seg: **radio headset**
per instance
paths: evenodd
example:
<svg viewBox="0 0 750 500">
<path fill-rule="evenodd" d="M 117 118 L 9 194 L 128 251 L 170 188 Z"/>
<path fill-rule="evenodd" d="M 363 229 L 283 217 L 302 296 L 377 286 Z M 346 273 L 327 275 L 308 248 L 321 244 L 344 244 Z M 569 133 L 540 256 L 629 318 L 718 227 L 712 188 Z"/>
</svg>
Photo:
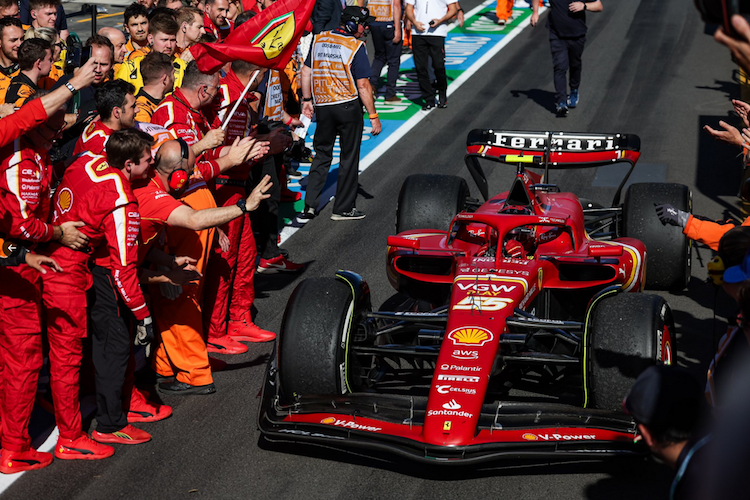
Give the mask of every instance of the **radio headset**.
<svg viewBox="0 0 750 500">
<path fill-rule="evenodd" d="M 188 181 L 189 177 L 187 169 L 177 168 L 168 175 L 167 183 L 170 189 L 174 191 L 178 191 L 182 189 Z M 183 138 L 177 138 L 181 148 L 181 162 L 189 160 L 189 146 Z M 161 159 L 160 156 L 154 168 L 159 168 L 159 164 Z"/>
</svg>

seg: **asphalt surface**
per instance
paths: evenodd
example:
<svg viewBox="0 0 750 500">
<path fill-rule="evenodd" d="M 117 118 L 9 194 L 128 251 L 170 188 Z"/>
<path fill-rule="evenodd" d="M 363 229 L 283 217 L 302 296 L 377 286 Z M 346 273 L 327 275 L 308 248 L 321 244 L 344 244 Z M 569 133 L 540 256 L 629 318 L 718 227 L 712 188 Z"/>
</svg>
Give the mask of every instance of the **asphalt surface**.
<svg viewBox="0 0 750 500">
<path fill-rule="evenodd" d="M 397 195 L 405 176 L 415 173 L 440 173 L 467 176 L 463 162 L 466 133 L 473 128 L 636 133 L 642 138 L 642 158 L 634 178 L 685 183 L 693 190 L 694 212 L 716 218 L 738 213 L 735 196 L 740 174 L 737 152 L 714 142 L 699 128 L 727 117 L 731 108 L 730 97 L 739 97 L 739 88 L 730 78 L 734 67 L 726 50 L 706 35 L 696 11 L 682 0 L 605 2 L 605 13 L 590 15 L 580 104 L 565 120 L 554 117 L 551 58 L 544 26 L 525 30 L 451 97 L 448 109 L 433 111 L 360 177 L 361 193 L 357 206 L 369 215 L 360 222 L 331 222 L 330 207 L 284 244 L 294 260 L 310 263 L 303 276 L 258 277 L 257 324 L 278 332 L 286 301 L 297 282 L 306 277 L 331 276 L 339 267 L 356 271 L 368 279 L 376 307 L 393 293 L 384 274 L 386 237 L 394 231 Z M 248 354 L 226 358 L 230 368 L 215 375 L 218 394 L 200 397 L 168 397 L 163 400 L 174 407 L 174 415 L 166 421 L 141 426 L 153 434 L 153 442 L 135 447 L 119 446 L 113 458 L 91 463 L 55 461 L 49 468 L 25 474 L 2 495 L 6 499 L 197 498 L 488 498 L 545 499 L 590 498 L 667 498 L 671 472 L 649 460 L 562 464 L 519 464 L 510 462 L 482 468 L 436 469 L 302 445 L 272 445 L 260 442 L 255 421 L 264 366 L 272 345 L 252 345 Z M 679 336 L 677 362 L 703 374 L 722 324 L 714 323 L 712 307 L 717 297 L 719 320 L 732 311 L 726 296 L 703 283 L 710 254 L 707 248 L 694 248 L 692 281 L 684 292 L 665 294 L 674 311 Z M 612 198 L 611 172 L 593 170 L 554 172 L 551 181 L 582 196 L 608 203 Z M 492 193 L 507 188 L 513 170 L 499 165 L 489 175 Z M 467 10 L 475 5 L 469 0 L 462 5 Z"/>
</svg>

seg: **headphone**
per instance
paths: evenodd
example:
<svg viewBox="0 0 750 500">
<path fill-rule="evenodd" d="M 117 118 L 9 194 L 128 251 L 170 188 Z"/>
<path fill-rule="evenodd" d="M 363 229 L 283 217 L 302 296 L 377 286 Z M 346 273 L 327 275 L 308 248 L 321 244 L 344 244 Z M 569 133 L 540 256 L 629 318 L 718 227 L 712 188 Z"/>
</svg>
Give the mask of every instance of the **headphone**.
<svg viewBox="0 0 750 500">
<path fill-rule="evenodd" d="M 722 259 L 717 255 L 710 260 L 707 264 L 708 276 L 708 281 L 713 283 L 718 286 L 720 286 L 724 283 L 723 279 L 723 275 L 725 271 L 725 265 Z"/>
<path fill-rule="evenodd" d="M 348 19 L 344 22 L 342 26 L 345 31 L 350 34 L 354 34 L 358 32 L 358 27 L 361 23 L 367 30 L 368 26 L 367 21 L 369 14 L 369 10 L 366 8 L 360 8 L 360 10 L 362 17 L 352 15 L 347 13 Z M 364 19 L 364 22 L 359 20 Z"/>
<path fill-rule="evenodd" d="M 188 181 L 189 179 L 188 171 L 181 168 L 176 168 L 168 175 L 167 183 L 170 189 L 174 191 L 178 191 L 182 189 Z M 181 162 L 189 159 L 189 146 L 183 138 L 177 138 L 181 148 Z M 161 160 L 160 156 L 154 168 L 158 168 Z"/>
</svg>

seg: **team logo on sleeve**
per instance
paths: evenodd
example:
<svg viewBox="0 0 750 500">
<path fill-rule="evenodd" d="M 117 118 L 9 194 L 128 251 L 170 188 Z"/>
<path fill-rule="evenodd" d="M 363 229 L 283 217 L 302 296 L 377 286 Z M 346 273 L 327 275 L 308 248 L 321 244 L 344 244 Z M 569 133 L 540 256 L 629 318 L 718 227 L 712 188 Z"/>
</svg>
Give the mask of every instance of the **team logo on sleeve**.
<svg viewBox="0 0 750 500">
<path fill-rule="evenodd" d="M 58 195 L 57 202 L 57 206 L 60 214 L 64 214 L 70 210 L 72 206 L 73 200 L 73 195 L 71 190 L 68 187 L 61 189 Z"/>
</svg>

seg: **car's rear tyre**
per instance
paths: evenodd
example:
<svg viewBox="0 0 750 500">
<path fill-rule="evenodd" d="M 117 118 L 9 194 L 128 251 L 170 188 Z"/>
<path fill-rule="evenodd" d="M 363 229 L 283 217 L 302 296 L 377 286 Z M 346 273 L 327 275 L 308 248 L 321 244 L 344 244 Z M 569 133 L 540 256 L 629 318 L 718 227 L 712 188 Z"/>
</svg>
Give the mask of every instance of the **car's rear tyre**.
<svg viewBox="0 0 750 500">
<path fill-rule="evenodd" d="M 333 278 L 314 278 L 305 280 L 298 285 L 290 297 L 284 314 L 279 340 L 279 374 L 282 391 L 289 397 L 295 394 L 320 394 L 331 395 L 351 392 L 346 382 L 347 375 L 346 354 L 353 327 L 352 322 L 354 304 L 351 288 L 346 284 Z"/>
<path fill-rule="evenodd" d="M 397 211 L 396 233 L 417 229 L 448 230 L 453 217 L 464 209 L 469 195 L 469 189 L 465 180 L 457 176 L 428 174 L 417 174 L 407 177 L 402 186 L 399 196 Z"/>
<path fill-rule="evenodd" d="M 682 232 L 682 228 L 662 224 L 655 213 L 654 204 L 670 204 L 682 211 L 692 213 L 691 193 L 688 187 L 681 184 L 659 183 L 641 183 L 631 185 L 626 194 L 623 209 L 623 235 L 643 241 L 647 249 L 646 288 L 661 290 L 680 290 L 686 287 L 691 273 L 691 242 Z"/>
<path fill-rule="evenodd" d="M 595 299 L 587 318 L 585 340 L 584 369 L 585 407 L 616 411 L 622 411 L 622 401 L 637 377 L 648 367 L 658 363 L 670 364 L 672 359 L 674 326 L 671 310 L 663 298 L 649 294 L 613 292 Z"/>
</svg>

